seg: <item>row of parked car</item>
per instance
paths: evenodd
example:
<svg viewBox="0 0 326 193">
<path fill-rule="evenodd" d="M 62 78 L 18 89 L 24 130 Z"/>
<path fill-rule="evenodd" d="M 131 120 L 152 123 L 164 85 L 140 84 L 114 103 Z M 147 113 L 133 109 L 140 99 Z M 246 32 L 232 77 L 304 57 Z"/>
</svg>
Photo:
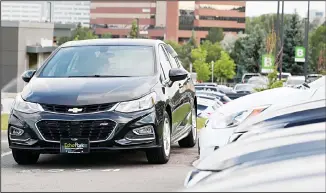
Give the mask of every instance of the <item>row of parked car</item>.
<svg viewBox="0 0 326 193">
<path fill-rule="evenodd" d="M 326 135 L 325 131 L 326 123 L 326 105 L 325 88 L 326 78 L 323 76 L 310 83 L 306 83 L 298 87 L 283 87 L 250 94 L 228 102 L 220 107 L 210 115 L 199 135 L 198 146 L 199 159 L 194 168 L 185 179 L 185 191 L 203 192 L 210 191 L 319 191 L 325 192 L 326 173 L 325 166 Z"/>
</svg>

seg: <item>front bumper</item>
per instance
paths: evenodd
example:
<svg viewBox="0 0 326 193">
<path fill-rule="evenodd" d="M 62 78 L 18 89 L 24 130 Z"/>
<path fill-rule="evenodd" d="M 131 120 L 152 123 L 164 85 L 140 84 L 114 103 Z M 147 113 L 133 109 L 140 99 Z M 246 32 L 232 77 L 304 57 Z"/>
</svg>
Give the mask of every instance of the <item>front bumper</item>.
<svg viewBox="0 0 326 193">
<path fill-rule="evenodd" d="M 78 133 L 78 131 L 74 134 L 69 133 L 69 138 L 77 138 L 82 135 L 85 136 L 90 136 L 90 152 L 101 152 L 119 150 L 132 150 L 136 149 L 141 150 L 145 150 L 151 148 L 159 148 L 162 144 L 163 117 L 153 108 L 145 111 L 130 113 L 123 113 L 112 111 L 87 114 L 78 114 L 74 115 L 68 114 L 63 114 L 48 112 L 43 112 L 32 114 L 26 114 L 13 110 L 9 118 L 8 131 L 8 137 L 9 147 L 12 149 L 22 149 L 36 151 L 43 153 L 60 153 L 60 140 L 58 136 L 68 135 L 65 129 L 61 123 L 78 123 L 72 125 L 68 125 L 66 129 L 73 128 L 77 128 L 85 129 Z M 153 132 L 152 134 L 144 135 L 138 135 L 132 130 L 137 128 L 148 127 L 148 126 L 152 128 Z M 94 129 L 95 122 L 102 124 L 101 121 L 106 121 L 112 123 L 114 123 L 111 130 L 104 132 L 107 128 L 96 126 L 96 134 Z M 15 128 L 17 128 L 24 131 L 23 135 L 19 136 L 12 135 Z M 83 123 L 86 121 L 91 121 L 91 128 L 79 125 L 79 123 Z M 44 123 L 40 129 L 40 123 Z"/>
</svg>

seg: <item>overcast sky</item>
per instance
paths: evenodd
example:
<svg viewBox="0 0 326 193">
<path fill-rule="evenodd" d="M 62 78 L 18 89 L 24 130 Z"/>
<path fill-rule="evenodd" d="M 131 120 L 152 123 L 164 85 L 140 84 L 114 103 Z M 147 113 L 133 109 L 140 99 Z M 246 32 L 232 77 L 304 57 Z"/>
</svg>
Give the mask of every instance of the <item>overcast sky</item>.
<svg viewBox="0 0 326 193">
<path fill-rule="evenodd" d="M 247 1 L 246 4 L 246 16 L 257 16 L 263 14 L 272 13 L 276 13 L 277 11 L 277 1 Z M 285 1 L 284 4 L 284 12 L 287 13 L 293 13 L 295 9 L 296 9 L 299 15 L 303 17 L 306 17 L 308 4 L 308 1 Z M 310 10 L 314 10 L 323 11 L 325 17 L 325 1 L 310 1 Z M 281 2 L 280 0 L 280 14 L 281 12 Z"/>
</svg>

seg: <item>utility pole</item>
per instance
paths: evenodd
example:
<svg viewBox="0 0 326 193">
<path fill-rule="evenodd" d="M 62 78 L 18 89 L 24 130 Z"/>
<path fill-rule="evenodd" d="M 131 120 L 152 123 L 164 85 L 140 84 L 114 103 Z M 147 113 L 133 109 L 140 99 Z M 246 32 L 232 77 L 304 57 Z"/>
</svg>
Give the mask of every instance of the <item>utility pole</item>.
<svg viewBox="0 0 326 193">
<path fill-rule="evenodd" d="M 277 54 L 278 52 L 279 47 L 278 49 L 278 47 L 279 43 L 278 45 L 279 39 L 279 11 L 280 1 L 278 0 L 277 3 L 277 16 L 275 28 L 276 35 L 277 41 L 276 39 L 275 54 L 275 59 Z"/>
<path fill-rule="evenodd" d="M 139 18 L 136 18 L 137 22 L 137 38 L 139 38 L 139 33 L 140 29 L 139 28 Z"/>
<path fill-rule="evenodd" d="M 211 80 L 212 84 L 214 81 L 213 82 L 214 72 L 214 61 L 211 61 L 211 67 L 212 71 Z"/>
<path fill-rule="evenodd" d="M 49 5 L 49 21 L 51 24 L 52 20 L 52 2 L 50 1 L 48 1 Z"/>
<path fill-rule="evenodd" d="M 309 26 L 309 22 L 310 8 L 310 1 L 308 0 L 308 9 L 307 16 L 305 24 L 305 43 L 304 41 L 305 45 L 305 55 L 304 70 L 305 82 L 307 79 L 307 73 L 308 57 L 308 46 L 309 48 L 308 41 Z"/>
<path fill-rule="evenodd" d="M 282 48 L 284 43 L 283 44 L 284 40 L 284 26 L 283 28 L 284 24 L 284 0 L 282 0 L 282 8 L 281 23 L 280 28 L 281 32 L 280 30 L 281 40 L 281 46 L 280 44 L 281 48 Z M 281 80 L 282 76 L 283 56 L 283 49 L 282 49 L 281 56 L 280 60 L 279 73 L 279 80 Z"/>
</svg>

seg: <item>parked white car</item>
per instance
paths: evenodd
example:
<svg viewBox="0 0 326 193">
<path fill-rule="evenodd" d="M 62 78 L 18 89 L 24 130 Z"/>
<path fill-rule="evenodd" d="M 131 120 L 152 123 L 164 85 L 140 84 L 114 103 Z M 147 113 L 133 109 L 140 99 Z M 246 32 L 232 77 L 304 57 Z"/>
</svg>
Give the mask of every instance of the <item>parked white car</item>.
<svg viewBox="0 0 326 193">
<path fill-rule="evenodd" d="M 197 117 L 205 118 L 209 118 L 211 114 L 212 114 L 220 107 L 215 100 L 211 100 L 202 98 L 198 97 L 200 98 L 197 98 Z"/>
<path fill-rule="evenodd" d="M 205 126 L 201 131 L 198 141 L 200 159 L 202 159 L 213 152 L 217 149 L 227 144 L 229 138 L 232 134 L 235 129 L 245 120 L 249 117 L 257 115 L 264 111 L 265 109 L 270 108 L 273 104 L 288 103 L 295 101 L 297 102 L 306 100 L 312 97 L 316 91 L 316 89 L 306 89 L 308 90 L 286 87 L 282 87 L 280 88 L 272 89 L 261 92 L 254 93 L 240 98 L 232 101 L 219 108 L 215 113 L 211 115 Z M 325 86 L 325 81 L 324 84 L 319 86 Z M 241 113 L 245 111 L 247 113 Z"/>
<path fill-rule="evenodd" d="M 284 84 L 284 86 L 291 87 L 293 87 L 301 85 L 304 83 L 305 83 L 305 77 L 303 76 L 291 76 L 291 78 L 290 76 Z"/>
</svg>

